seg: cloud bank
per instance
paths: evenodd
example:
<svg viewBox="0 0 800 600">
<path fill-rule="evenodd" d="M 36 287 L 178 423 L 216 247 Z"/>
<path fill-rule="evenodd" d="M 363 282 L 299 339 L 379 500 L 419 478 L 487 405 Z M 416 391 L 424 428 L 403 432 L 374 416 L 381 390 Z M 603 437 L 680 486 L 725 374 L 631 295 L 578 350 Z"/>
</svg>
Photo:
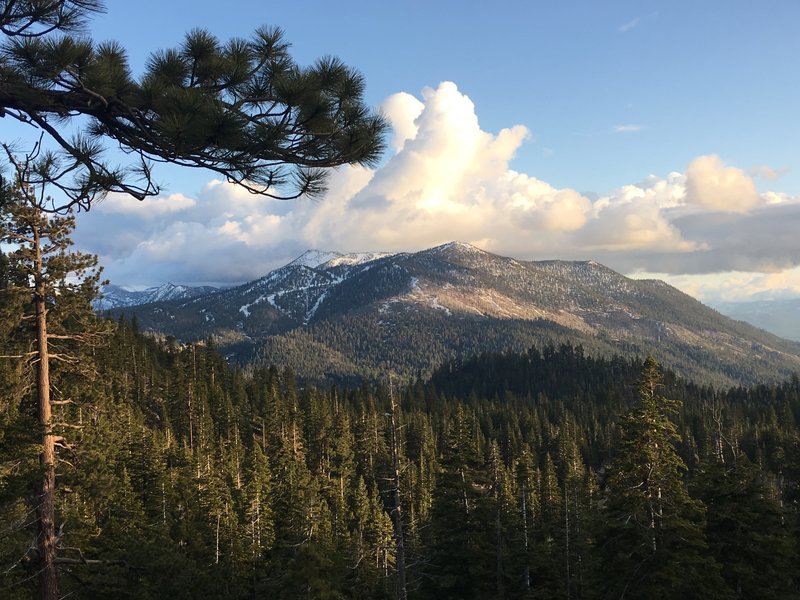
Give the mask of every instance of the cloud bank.
<svg viewBox="0 0 800 600">
<path fill-rule="evenodd" d="M 81 248 L 100 254 L 108 276 L 118 284 L 150 285 L 168 281 L 184 283 L 234 283 L 256 278 L 311 248 L 345 251 L 414 251 L 456 239 L 469 242 L 490 251 L 523 259 L 595 259 L 625 273 L 658 273 L 670 278 L 725 272 L 768 273 L 772 278 L 800 266 L 800 252 L 794 224 L 800 223 L 800 199 L 779 193 L 758 193 L 751 175 L 713 155 L 698 157 L 682 170 L 626 185 L 606 195 L 590 197 L 568 188 L 556 188 L 530 174 L 513 171 L 509 165 L 519 147 L 533 136 L 526 127 L 517 124 L 494 134 L 482 130 L 472 101 L 452 83 L 444 82 L 435 89 L 425 88 L 420 98 L 403 92 L 386 99 L 381 108 L 392 123 L 391 156 L 376 170 L 346 166 L 332 172 L 329 193 L 321 200 L 278 201 L 255 196 L 226 183 L 212 180 L 194 199 L 181 194 L 141 202 L 114 194 L 80 219 L 75 238 Z M 764 165 L 756 167 L 761 177 L 774 172 Z"/>
</svg>

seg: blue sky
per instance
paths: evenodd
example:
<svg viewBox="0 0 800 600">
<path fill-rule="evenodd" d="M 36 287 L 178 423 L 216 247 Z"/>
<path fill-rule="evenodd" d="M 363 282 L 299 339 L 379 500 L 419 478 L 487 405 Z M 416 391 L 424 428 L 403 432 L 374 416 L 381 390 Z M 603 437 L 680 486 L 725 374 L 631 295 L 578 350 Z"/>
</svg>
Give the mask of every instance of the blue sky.
<svg viewBox="0 0 800 600">
<path fill-rule="evenodd" d="M 730 0 L 648 2 L 644 1 L 495 2 L 459 1 L 364 2 L 340 1 L 256 2 L 230 0 L 221 11 L 218 3 L 185 1 L 112 3 L 106 15 L 93 21 L 94 37 L 120 40 L 130 51 L 137 72 L 152 49 L 175 46 L 189 27 L 205 27 L 222 38 L 245 36 L 258 24 L 282 26 L 298 61 L 306 64 L 325 54 L 334 54 L 366 75 L 368 100 L 376 106 L 391 94 L 402 91 L 417 94 L 424 87 L 452 80 L 476 105 L 482 128 L 490 132 L 519 123 L 529 127 L 533 138 L 518 151 L 512 167 L 535 174 L 556 186 L 601 193 L 648 176 L 683 169 L 698 155 L 713 153 L 740 167 L 798 167 L 800 127 L 797 111 L 800 83 L 792 56 L 796 56 L 800 4 L 792 0 L 759 2 Z M 800 167 L 783 176 L 782 190 L 800 194 Z"/>
<path fill-rule="evenodd" d="M 165 281 L 231 283 L 260 276 L 310 247 L 345 251 L 416 250 L 456 238 L 521 259 L 595 259 L 629 275 L 660 277 L 707 301 L 799 296 L 800 292 L 800 250 L 794 242 L 800 219 L 800 118 L 797 113 L 800 84 L 795 65 L 800 4 L 793 0 L 755 2 L 735 0 L 680 1 L 458 2 L 448 0 L 400 2 L 257 2 L 230 0 L 225 3 L 143 0 L 136 2 L 110 2 L 107 13 L 92 20 L 90 33 L 96 40 L 115 39 L 128 48 L 134 73 L 140 73 L 150 51 L 178 45 L 187 30 L 203 26 L 222 39 L 246 36 L 262 24 L 283 27 L 297 62 L 306 64 L 323 55 L 336 55 L 365 74 L 368 103 L 385 111 L 396 129 L 382 166 L 376 170 L 344 169 L 334 174 L 329 197 L 317 202 L 276 203 L 242 194 L 201 171 L 159 167 L 157 178 L 166 185 L 165 196 L 140 205 L 114 196 L 80 219 L 76 239 L 88 250 L 99 253 L 114 283 L 148 285 Z"/>
</svg>

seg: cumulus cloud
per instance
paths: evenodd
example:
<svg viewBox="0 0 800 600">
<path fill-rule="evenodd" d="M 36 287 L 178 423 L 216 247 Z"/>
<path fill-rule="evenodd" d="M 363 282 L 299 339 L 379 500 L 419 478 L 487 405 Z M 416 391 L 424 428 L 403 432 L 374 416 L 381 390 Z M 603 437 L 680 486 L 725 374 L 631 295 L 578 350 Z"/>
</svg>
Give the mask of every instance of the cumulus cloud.
<svg viewBox="0 0 800 600">
<path fill-rule="evenodd" d="M 800 265 L 794 224 L 800 222 L 800 198 L 776 192 L 758 194 L 749 175 L 714 156 L 699 156 L 684 171 L 653 176 L 602 195 L 586 195 L 570 188 L 557 188 L 530 174 L 510 169 L 510 162 L 521 145 L 533 137 L 528 129 L 520 124 L 492 133 L 482 130 L 473 102 L 451 82 L 423 90 L 420 99 L 408 93 L 393 94 L 380 107 L 393 126 L 392 153 L 377 170 L 346 166 L 332 171 L 329 194 L 319 200 L 279 201 L 256 196 L 227 183 L 213 180 L 194 199 L 180 194 L 141 202 L 114 195 L 80 218 L 76 239 L 82 248 L 100 254 L 111 280 L 121 284 L 150 285 L 169 280 L 181 283 L 234 283 L 257 278 L 311 248 L 345 251 L 414 251 L 456 239 L 476 244 L 487 250 L 524 259 L 595 259 L 623 272 L 659 272 L 674 276 L 729 271 L 777 274 Z"/>
<path fill-rule="evenodd" d="M 740 169 L 726 166 L 718 156 L 714 155 L 697 157 L 687 168 L 687 202 L 707 209 L 742 213 L 750 210 L 759 203 L 759 197 L 752 179 Z"/>
<path fill-rule="evenodd" d="M 382 104 L 382 111 L 392 123 L 393 132 L 391 145 L 397 153 L 401 151 L 406 141 L 416 137 L 418 128 L 415 122 L 426 106 L 409 93 L 399 93 L 391 96 Z"/>
</svg>

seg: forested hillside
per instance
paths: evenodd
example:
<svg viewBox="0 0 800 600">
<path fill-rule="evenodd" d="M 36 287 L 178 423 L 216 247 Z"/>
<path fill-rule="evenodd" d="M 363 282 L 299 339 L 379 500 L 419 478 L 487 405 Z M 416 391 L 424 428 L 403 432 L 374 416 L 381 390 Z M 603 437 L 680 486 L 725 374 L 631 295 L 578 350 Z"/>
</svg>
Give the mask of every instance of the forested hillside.
<svg viewBox="0 0 800 600">
<path fill-rule="evenodd" d="M 485 352 L 520 351 L 552 341 L 580 344 L 592 355 L 620 354 L 629 357 L 651 355 L 683 377 L 722 386 L 782 381 L 800 369 L 800 345 L 725 317 L 660 280 L 633 280 L 593 261 L 522 261 L 486 252 L 468 244 L 453 242 L 413 253 L 356 255 L 329 259 L 330 255 L 310 252 L 257 280 L 239 286 L 189 298 L 125 307 L 112 311 L 114 317 L 137 318 L 143 329 L 170 335 L 188 343 L 214 336 L 227 356 L 243 364 L 290 367 L 302 378 L 319 382 L 379 381 L 388 368 L 405 382 L 429 375 L 444 362 Z"/>
<path fill-rule="evenodd" d="M 400 389 L 386 377 L 384 386 L 322 389 L 299 385 L 291 370 L 262 369 L 245 372 L 229 367 L 211 344 L 180 346 L 142 337 L 130 324 L 119 323 L 103 346 L 86 350 L 85 362 L 94 366 L 79 378 L 59 378 L 59 397 L 71 400 L 54 406 L 56 428 L 63 438 L 57 461 L 57 556 L 61 594 L 81 598 L 399 598 L 420 598 L 629 598 L 793 598 L 798 580 L 798 513 L 800 497 L 800 381 L 724 391 L 693 385 L 666 373 L 662 384 L 654 361 L 586 357 L 580 347 L 550 346 L 514 354 L 484 356 L 443 366 L 430 380 Z M 2 361 L 1 491 L 0 597 L 29 598 L 34 592 L 38 561 L 30 490 L 39 473 L 35 406 L 25 373 Z"/>
</svg>

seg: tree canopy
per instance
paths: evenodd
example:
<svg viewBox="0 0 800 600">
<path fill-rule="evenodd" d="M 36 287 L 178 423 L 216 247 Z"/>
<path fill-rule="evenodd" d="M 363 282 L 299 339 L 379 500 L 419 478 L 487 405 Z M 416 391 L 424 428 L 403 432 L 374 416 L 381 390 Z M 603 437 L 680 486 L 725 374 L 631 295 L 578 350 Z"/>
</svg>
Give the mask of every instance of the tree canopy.
<svg viewBox="0 0 800 600">
<path fill-rule="evenodd" d="M 284 200 L 323 192 L 326 168 L 344 164 L 373 164 L 384 148 L 385 119 L 363 104 L 364 77 L 336 58 L 326 57 L 305 68 L 293 61 L 282 30 L 270 26 L 257 29 L 249 39 L 237 38 L 222 42 L 206 30 L 192 29 L 178 48 L 152 52 L 143 74 L 136 78 L 129 68 L 126 49 L 116 42 L 96 43 L 84 34 L 90 15 L 105 9 L 100 0 L 0 0 L 0 30 L 5 37 L 0 50 L 0 115 L 34 126 L 53 145 L 41 158 L 33 184 L 46 183 L 56 186 L 64 196 L 50 208 L 59 211 L 71 206 L 88 209 L 92 201 L 110 191 L 126 193 L 140 199 L 160 193 L 152 171 L 154 163 L 163 162 L 208 169 L 253 192 Z M 108 156 L 109 142 L 117 145 L 127 156 L 120 165 Z"/>
</svg>

